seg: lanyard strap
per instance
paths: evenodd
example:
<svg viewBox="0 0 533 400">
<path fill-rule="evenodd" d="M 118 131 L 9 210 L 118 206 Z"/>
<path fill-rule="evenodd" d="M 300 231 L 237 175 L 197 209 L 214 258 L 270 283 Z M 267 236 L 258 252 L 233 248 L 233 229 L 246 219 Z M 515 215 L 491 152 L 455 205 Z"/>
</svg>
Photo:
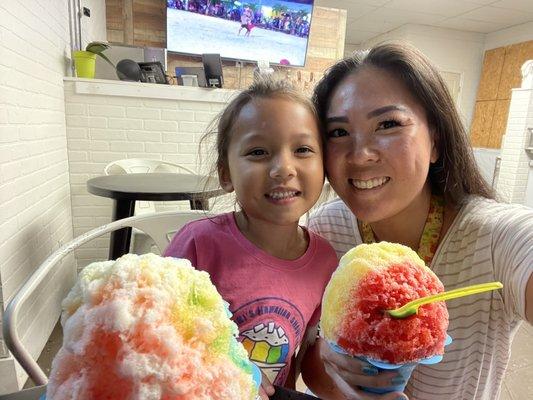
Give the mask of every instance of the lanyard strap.
<svg viewBox="0 0 533 400">
<path fill-rule="evenodd" d="M 430 202 L 429 210 L 417 252 L 417 253 L 427 265 L 429 265 L 438 247 L 443 221 L 444 203 L 444 199 L 440 196 L 432 194 Z M 369 244 L 377 241 L 370 225 L 365 222 L 361 222 L 361 230 L 363 242 Z"/>
</svg>

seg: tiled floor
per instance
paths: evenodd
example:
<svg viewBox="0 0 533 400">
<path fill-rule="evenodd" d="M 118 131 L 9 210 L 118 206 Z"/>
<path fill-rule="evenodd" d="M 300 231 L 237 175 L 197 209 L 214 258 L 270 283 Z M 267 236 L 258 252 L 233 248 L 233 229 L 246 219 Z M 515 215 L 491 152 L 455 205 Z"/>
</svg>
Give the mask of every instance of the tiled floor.
<svg viewBox="0 0 533 400">
<path fill-rule="evenodd" d="M 523 323 L 517 334 L 513 343 L 511 360 L 508 369 L 501 395 L 500 400 L 527 400 L 533 398 L 533 326 Z M 50 372 L 51 361 L 61 345 L 62 337 L 62 332 L 59 323 L 54 330 L 49 340 L 38 361 L 39 364 L 44 370 L 47 376 Z M 298 390 L 304 390 L 305 386 L 300 379 L 297 385 Z M 26 387 L 34 386 L 28 380 Z"/>
<path fill-rule="evenodd" d="M 533 399 L 533 326 L 523 323 L 515 338 L 512 348 L 512 356 L 508 368 L 501 395 L 499 400 L 522 400 Z"/>
</svg>

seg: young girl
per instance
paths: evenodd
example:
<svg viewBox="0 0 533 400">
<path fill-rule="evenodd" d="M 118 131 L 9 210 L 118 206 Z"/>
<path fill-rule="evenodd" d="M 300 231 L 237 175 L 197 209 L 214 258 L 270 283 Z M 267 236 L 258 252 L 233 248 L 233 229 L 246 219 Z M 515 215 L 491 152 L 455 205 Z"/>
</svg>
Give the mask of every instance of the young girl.
<svg viewBox="0 0 533 400">
<path fill-rule="evenodd" d="M 284 83 L 264 78 L 238 95 L 222 113 L 218 122 L 216 167 L 222 188 L 228 193 L 234 191 L 240 210 L 189 223 L 178 232 L 165 252 L 165 256 L 187 258 L 199 269 L 209 272 L 212 280 L 224 299 L 229 302 L 233 318 L 239 327 L 240 337 L 251 358 L 262 370 L 265 384 L 262 396 L 273 391 L 270 382 L 279 385 L 294 386 L 294 352 L 306 339 L 314 334 L 318 319 L 323 291 L 337 263 L 336 253 L 324 239 L 298 225 L 299 220 L 316 202 L 321 192 L 324 180 L 322 145 L 315 109 L 310 101 Z"/>
</svg>

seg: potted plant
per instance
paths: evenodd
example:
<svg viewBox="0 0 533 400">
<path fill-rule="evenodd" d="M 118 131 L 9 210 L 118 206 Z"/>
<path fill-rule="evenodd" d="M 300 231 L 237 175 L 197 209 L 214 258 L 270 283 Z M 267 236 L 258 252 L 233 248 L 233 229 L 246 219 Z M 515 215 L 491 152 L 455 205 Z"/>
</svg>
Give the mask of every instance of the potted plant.
<svg viewBox="0 0 533 400">
<path fill-rule="evenodd" d="M 74 51 L 73 54 L 75 65 L 77 77 L 84 78 L 94 78 L 95 72 L 95 67 L 96 55 L 98 55 L 115 68 L 114 64 L 102 53 L 111 46 L 104 42 L 90 42 L 86 47 L 85 51 Z"/>
</svg>

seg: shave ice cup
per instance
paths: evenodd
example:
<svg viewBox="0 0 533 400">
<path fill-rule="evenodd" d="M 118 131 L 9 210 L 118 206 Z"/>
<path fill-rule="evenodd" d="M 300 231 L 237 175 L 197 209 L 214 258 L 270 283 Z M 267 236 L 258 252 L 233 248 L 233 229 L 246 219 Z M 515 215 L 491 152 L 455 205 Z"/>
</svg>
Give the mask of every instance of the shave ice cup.
<svg viewBox="0 0 533 400">
<path fill-rule="evenodd" d="M 404 391 L 408 381 L 410 378 L 413 371 L 418 364 L 427 365 L 431 365 L 439 363 L 443 359 L 443 355 L 437 355 L 420 360 L 416 362 L 401 364 L 391 364 L 389 363 L 371 359 L 363 356 L 353 356 L 375 367 L 378 371 L 378 373 L 388 371 L 395 372 L 402 377 L 405 383 L 397 385 L 393 385 L 383 388 L 361 387 L 362 391 L 378 394 L 384 394 L 397 391 L 402 392 Z M 336 344 L 330 342 L 329 344 L 332 349 L 338 353 L 342 354 L 349 355 L 343 348 Z M 452 343 L 452 339 L 448 334 L 444 345 L 447 346 Z"/>
</svg>

